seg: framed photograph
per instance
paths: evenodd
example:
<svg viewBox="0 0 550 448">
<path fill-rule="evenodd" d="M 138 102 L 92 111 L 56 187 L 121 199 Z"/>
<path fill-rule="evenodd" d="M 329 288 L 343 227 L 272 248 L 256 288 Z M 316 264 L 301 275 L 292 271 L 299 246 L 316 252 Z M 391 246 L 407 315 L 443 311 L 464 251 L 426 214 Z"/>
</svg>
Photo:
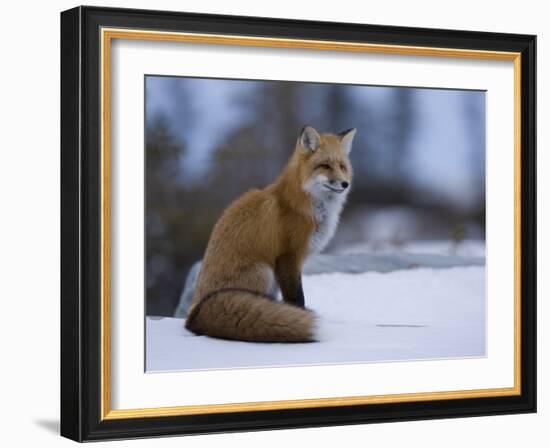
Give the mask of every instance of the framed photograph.
<svg viewBox="0 0 550 448">
<path fill-rule="evenodd" d="M 89 7 L 79 7 L 61 13 L 61 314 L 61 434 L 78 441 L 536 412 L 536 355 L 535 36 Z"/>
</svg>

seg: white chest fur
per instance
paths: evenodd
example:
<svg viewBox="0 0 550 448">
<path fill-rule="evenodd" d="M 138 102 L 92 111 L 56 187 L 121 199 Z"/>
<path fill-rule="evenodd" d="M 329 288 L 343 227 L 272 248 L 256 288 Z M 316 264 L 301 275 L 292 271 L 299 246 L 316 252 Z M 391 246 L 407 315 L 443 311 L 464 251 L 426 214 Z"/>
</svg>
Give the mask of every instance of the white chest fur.
<svg viewBox="0 0 550 448">
<path fill-rule="evenodd" d="M 309 253 L 318 253 L 323 250 L 330 241 L 334 235 L 338 224 L 341 211 L 345 201 L 345 194 L 328 194 L 313 199 L 313 208 L 316 225 L 315 229 L 310 237 L 309 248 Z"/>
</svg>

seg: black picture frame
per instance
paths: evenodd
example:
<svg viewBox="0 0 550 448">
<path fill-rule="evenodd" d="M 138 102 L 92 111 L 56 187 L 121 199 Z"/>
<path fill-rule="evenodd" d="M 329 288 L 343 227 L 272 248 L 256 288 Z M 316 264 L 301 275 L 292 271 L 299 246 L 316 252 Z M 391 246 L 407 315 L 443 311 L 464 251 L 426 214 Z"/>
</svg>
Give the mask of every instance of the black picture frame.
<svg viewBox="0 0 550 448">
<path fill-rule="evenodd" d="M 536 36 L 527 35 L 291 20 L 93 7 L 78 7 L 61 13 L 61 423 L 61 435 L 79 441 L 290 428 L 536 412 L 536 88 Z M 521 275 L 521 361 L 521 394 L 512 396 L 454 399 L 397 403 L 335 406 L 328 407 L 135 418 L 102 419 L 101 402 L 101 204 L 100 31 L 103 27 L 332 41 L 511 52 L 521 53 L 521 219 L 520 257 Z"/>
</svg>

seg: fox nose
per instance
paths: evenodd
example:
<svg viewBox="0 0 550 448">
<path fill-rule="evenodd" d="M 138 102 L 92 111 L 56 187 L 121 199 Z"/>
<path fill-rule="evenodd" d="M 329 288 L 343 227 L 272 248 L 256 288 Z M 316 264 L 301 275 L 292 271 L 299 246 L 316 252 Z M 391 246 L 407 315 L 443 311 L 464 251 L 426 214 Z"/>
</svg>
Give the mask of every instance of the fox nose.
<svg viewBox="0 0 550 448">
<path fill-rule="evenodd" d="M 346 181 L 345 181 L 341 182 L 341 184 L 342 188 L 346 189 L 349 185 L 350 184 Z"/>
</svg>

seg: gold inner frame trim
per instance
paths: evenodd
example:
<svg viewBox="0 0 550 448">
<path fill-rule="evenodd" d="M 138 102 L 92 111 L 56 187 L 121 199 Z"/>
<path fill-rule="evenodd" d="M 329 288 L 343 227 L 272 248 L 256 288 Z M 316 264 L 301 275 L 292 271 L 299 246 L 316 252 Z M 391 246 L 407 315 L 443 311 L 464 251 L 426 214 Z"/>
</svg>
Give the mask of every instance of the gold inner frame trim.
<svg viewBox="0 0 550 448">
<path fill-rule="evenodd" d="M 101 354 L 101 399 L 100 411 L 102 420 L 192 415 L 219 413 L 310 408 L 389 403 L 508 396 L 521 394 L 521 191 L 521 53 L 448 48 L 410 46 L 298 39 L 252 37 L 248 36 L 149 31 L 133 29 L 101 28 L 101 230 L 101 334 L 100 338 Z M 447 57 L 513 61 L 514 65 L 514 286 L 514 387 L 500 388 L 379 395 L 254 402 L 127 409 L 111 409 L 110 368 L 110 166 L 110 51 L 112 39 L 121 39 L 264 47 L 374 53 L 420 56 Z"/>
</svg>

